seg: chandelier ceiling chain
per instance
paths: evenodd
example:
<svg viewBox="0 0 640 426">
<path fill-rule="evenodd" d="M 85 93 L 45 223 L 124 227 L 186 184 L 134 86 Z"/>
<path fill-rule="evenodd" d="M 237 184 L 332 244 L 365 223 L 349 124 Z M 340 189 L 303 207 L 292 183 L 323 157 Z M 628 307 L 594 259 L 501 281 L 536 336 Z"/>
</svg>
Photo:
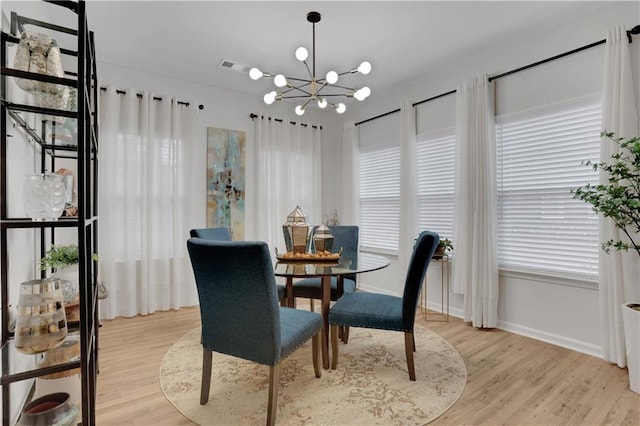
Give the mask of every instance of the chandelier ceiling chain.
<svg viewBox="0 0 640 426">
<path fill-rule="evenodd" d="M 264 102 L 269 105 L 278 100 L 298 98 L 305 102 L 295 107 L 296 115 L 303 115 L 307 107 L 312 101 L 316 102 L 319 108 L 324 108 L 328 105 L 332 106 L 338 113 L 342 113 L 347 109 L 343 102 L 333 103 L 326 98 L 341 97 L 353 97 L 361 102 L 368 97 L 371 92 L 369 88 L 365 86 L 358 89 L 336 84 L 341 76 L 358 73 L 366 75 L 371 71 L 371 64 L 365 60 L 358 67 L 339 73 L 330 70 L 324 78 L 317 78 L 316 73 L 316 55 L 315 24 L 321 20 L 321 13 L 312 11 L 307 14 L 307 21 L 312 23 L 312 63 L 310 69 L 308 61 L 308 52 L 306 48 L 300 46 L 295 53 L 296 58 L 304 64 L 309 75 L 309 79 L 288 77 L 278 73 L 273 79 L 275 85 L 282 91 L 271 91 L 264 96 Z M 249 73 L 251 79 L 256 80 L 263 78 L 271 78 L 273 74 L 264 72 L 254 66 Z M 337 92 L 331 92 L 330 89 L 338 89 Z"/>
</svg>

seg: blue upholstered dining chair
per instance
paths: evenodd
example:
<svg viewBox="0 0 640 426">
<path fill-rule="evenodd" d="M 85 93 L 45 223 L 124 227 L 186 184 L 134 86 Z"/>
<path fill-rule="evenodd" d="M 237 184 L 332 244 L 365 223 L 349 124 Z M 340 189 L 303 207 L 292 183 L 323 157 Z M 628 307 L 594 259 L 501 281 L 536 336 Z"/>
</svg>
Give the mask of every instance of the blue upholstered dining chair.
<svg viewBox="0 0 640 426">
<path fill-rule="evenodd" d="M 192 229 L 190 232 L 191 237 L 201 238 L 210 240 L 225 241 L 231 241 L 232 239 L 231 233 L 229 227 L 213 227 L 209 228 L 202 228 Z"/>
<path fill-rule="evenodd" d="M 338 337 L 339 327 L 355 327 L 391 330 L 404 332 L 405 340 L 405 349 L 407 364 L 410 380 L 416 381 L 413 353 L 415 351 L 414 326 L 417 304 L 425 274 L 439 241 L 438 233 L 423 231 L 418 237 L 414 246 L 407 273 L 402 297 L 373 293 L 362 292 L 346 293 L 330 308 L 328 320 L 331 330 L 332 358 L 332 369 L 336 369 L 338 360 Z"/>
<path fill-rule="evenodd" d="M 190 230 L 190 236 L 194 238 L 200 238 L 209 240 L 224 241 L 232 241 L 231 230 L 227 227 L 212 227 L 210 228 L 198 228 Z M 283 307 L 288 305 L 286 298 L 286 286 L 279 284 L 277 285 L 278 299 Z"/>
<path fill-rule="evenodd" d="M 346 225 L 338 225 L 334 226 L 328 226 L 334 238 L 333 247 L 332 251 L 336 252 L 341 248 L 346 252 L 350 252 L 357 253 L 359 245 L 359 230 L 358 226 Z M 310 299 L 311 310 L 314 311 L 314 299 L 321 299 L 321 278 L 306 278 L 293 282 L 293 293 L 294 299 L 297 297 Z M 338 281 L 336 277 L 331 277 L 331 300 L 335 301 L 344 293 L 351 293 L 355 291 L 356 287 L 356 274 L 344 275 L 342 290 L 338 288 Z M 314 234 L 318 226 L 313 229 Z"/>
<path fill-rule="evenodd" d="M 312 358 L 316 378 L 321 376 L 319 361 L 319 336 L 323 323 L 321 314 L 279 306 L 272 262 L 267 244 L 263 242 L 220 241 L 191 238 L 186 242 L 194 272 L 200 305 L 202 331 L 201 340 L 203 347 L 203 369 L 200 404 L 205 405 L 209 398 L 212 364 L 212 352 L 218 352 L 270 366 L 267 424 L 271 425 L 275 422 L 281 361 L 312 338 Z"/>
</svg>

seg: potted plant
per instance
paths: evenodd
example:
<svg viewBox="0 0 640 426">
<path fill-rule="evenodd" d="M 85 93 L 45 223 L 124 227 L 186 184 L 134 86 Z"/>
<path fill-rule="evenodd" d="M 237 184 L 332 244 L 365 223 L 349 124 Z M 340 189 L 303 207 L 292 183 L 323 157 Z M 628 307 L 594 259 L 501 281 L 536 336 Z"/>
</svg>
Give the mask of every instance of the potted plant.
<svg viewBox="0 0 640 426">
<path fill-rule="evenodd" d="M 447 238 L 442 238 L 444 239 L 440 239 L 433 256 L 434 259 L 441 259 L 446 255 L 447 255 L 453 251 L 453 245 L 451 240 Z"/>
<path fill-rule="evenodd" d="M 79 255 L 78 246 L 74 244 L 69 245 L 53 245 L 40 262 L 40 266 L 43 271 L 50 268 L 55 270 L 54 273 L 69 266 L 77 264 L 79 259 Z"/>
<path fill-rule="evenodd" d="M 634 250 L 640 258 L 640 137 L 635 137 L 628 139 L 617 137 L 612 133 L 604 131 L 600 134 L 619 145 L 619 152 L 611 156 L 611 162 L 585 162 L 596 171 L 602 171 L 607 177 L 607 182 L 594 185 L 588 184 L 582 187 L 572 190 L 574 197 L 591 204 L 595 211 L 612 220 L 617 228 L 624 232 L 625 240 L 610 240 L 602 243 L 603 250 L 608 253 L 611 249 L 627 251 Z M 622 305 L 627 354 L 627 360 L 631 390 L 640 393 L 640 301 L 628 301 Z"/>
<path fill-rule="evenodd" d="M 71 283 L 73 289 L 63 286 L 63 293 L 65 293 L 65 301 L 68 305 L 75 297 L 78 290 L 78 283 L 79 273 L 78 269 L 79 255 L 79 250 L 77 244 L 71 244 L 67 245 L 54 245 L 47 251 L 45 256 L 40 260 L 40 266 L 43 271 L 51 268 L 54 272 L 52 276 Z M 99 261 L 97 254 L 92 254 L 92 260 Z"/>
</svg>

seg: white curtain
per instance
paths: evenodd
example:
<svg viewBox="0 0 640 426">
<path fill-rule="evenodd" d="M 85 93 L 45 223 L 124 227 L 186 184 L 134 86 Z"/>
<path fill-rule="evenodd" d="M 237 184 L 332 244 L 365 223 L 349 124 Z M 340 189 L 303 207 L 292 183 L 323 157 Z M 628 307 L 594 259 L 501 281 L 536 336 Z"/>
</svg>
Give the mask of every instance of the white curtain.
<svg viewBox="0 0 640 426">
<path fill-rule="evenodd" d="M 311 223 L 318 226 L 322 221 L 321 152 L 322 132 L 319 126 L 292 124 L 286 119 L 280 121 L 264 116 L 255 119 L 255 151 L 247 167 L 253 167 L 252 184 L 247 183 L 247 188 L 255 188 L 255 192 L 247 192 L 247 198 L 251 198 L 250 204 L 252 208 L 246 219 L 251 222 L 249 239 L 266 241 L 273 250 L 277 247 L 280 252 L 285 252 L 285 247 L 282 226 L 286 221 L 288 214 L 298 205 Z"/>
<path fill-rule="evenodd" d="M 454 228 L 453 242 L 455 249 L 452 290 L 464 294 L 464 321 L 471 321 L 475 327 L 490 328 L 497 326 L 498 282 L 498 269 L 496 239 L 496 157 L 495 118 L 493 98 L 493 86 L 488 80 L 486 75 L 473 78 L 457 87 L 456 126 L 456 166 Z"/>
<path fill-rule="evenodd" d="M 341 223 L 359 225 L 359 134 L 355 123 L 352 121 L 343 125 L 342 152 L 341 166 L 342 168 L 341 197 Z"/>
<path fill-rule="evenodd" d="M 400 240 L 399 261 L 403 270 L 407 268 L 418 231 L 417 226 L 418 219 L 417 206 L 417 176 L 416 129 L 416 110 L 410 102 L 405 102 L 401 107 L 401 127 L 400 131 L 401 139 L 401 158 L 402 164 L 400 180 L 400 205 L 404 207 L 401 209 L 400 232 Z"/>
<path fill-rule="evenodd" d="M 601 251 L 599 257 L 599 299 L 604 358 L 623 367 L 627 364 L 621 307 L 624 303 L 640 301 L 640 265 L 637 254 L 632 250 L 625 252 L 612 250 L 609 254 Z M 625 28 L 621 26 L 608 30 L 605 54 L 602 113 L 602 129 L 614 133 L 619 137 L 630 138 L 638 135 L 638 111 L 635 104 L 633 75 L 632 71 L 629 45 Z M 626 236 L 608 219 L 601 219 L 599 229 L 600 241 L 617 240 L 626 240 Z M 616 143 L 604 139 L 601 148 L 601 161 L 610 162 L 612 155 L 619 151 Z M 606 176 L 600 175 L 601 182 L 606 183 Z"/>
<path fill-rule="evenodd" d="M 105 283 L 109 293 L 108 297 L 100 302 L 100 317 L 107 320 L 121 315 L 127 317 L 198 304 L 195 285 L 186 247 L 189 231 L 193 224 L 197 205 L 191 186 L 192 181 L 191 168 L 196 154 L 192 132 L 195 114 L 193 106 L 182 105 L 171 99 L 154 100 L 154 95 L 145 92 L 140 99 L 134 90 L 119 95 L 112 86 L 100 93 L 99 228 L 100 280 Z"/>
</svg>

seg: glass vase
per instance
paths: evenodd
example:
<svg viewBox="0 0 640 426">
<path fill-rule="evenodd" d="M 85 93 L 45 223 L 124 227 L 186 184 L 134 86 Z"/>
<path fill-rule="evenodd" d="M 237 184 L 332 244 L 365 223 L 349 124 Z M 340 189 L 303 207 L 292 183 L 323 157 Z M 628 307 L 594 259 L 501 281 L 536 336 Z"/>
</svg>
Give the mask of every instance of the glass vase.
<svg viewBox="0 0 640 426">
<path fill-rule="evenodd" d="M 66 191 L 63 179 L 63 175 L 48 173 L 38 173 L 34 174 L 27 174 L 23 191 L 23 200 L 27 216 L 34 221 L 56 221 L 61 215 L 64 209 L 66 196 Z"/>
<path fill-rule="evenodd" d="M 40 353 L 61 346 L 68 332 L 63 297 L 63 293 L 60 279 L 48 279 L 38 279 L 25 282 L 21 284 L 17 310 L 17 314 L 15 334 L 15 346 L 18 351 L 29 354 Z"/>
</svg>

